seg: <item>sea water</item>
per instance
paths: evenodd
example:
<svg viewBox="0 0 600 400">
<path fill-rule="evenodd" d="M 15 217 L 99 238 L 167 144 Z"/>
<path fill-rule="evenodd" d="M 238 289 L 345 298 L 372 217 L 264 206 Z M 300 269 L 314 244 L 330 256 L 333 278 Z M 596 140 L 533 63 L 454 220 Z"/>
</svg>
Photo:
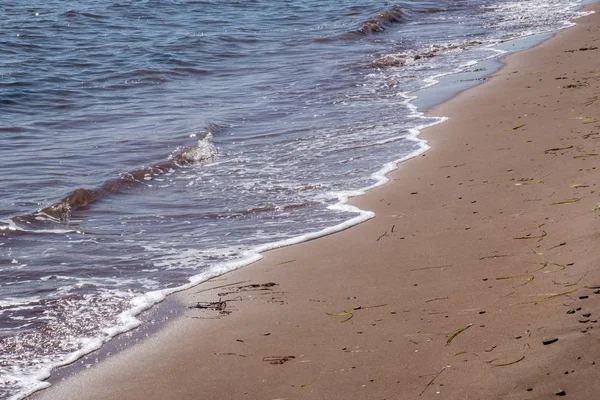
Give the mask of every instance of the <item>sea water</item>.
<svg viewBox="0 0 600 400">
<path fill-rule="evenodd" d="M 417 137 L 421 129 L 443 120 L 425 117 L 413 102 L 415 95 L 445 76 L 491 73 L 482 61 L 497 59 L 507 52 L 500 44 L 518 38 L 553 32 L 568 26 L 578 14 L 579 0 L 407 0 L 403 1 L 307 0 L 283 1 L 261 0 L 40 0 L 0 2 L 0 347 L 0 398 L 20 398 L 47 385 L 44 381 L 53 367 L 66 364 L 140 323 L 134 316 L 174 292 L 259 259 L 262 251 L 335 232 L 370 218 L 373 213 L 346 205 L 347 199 L 386 181 L 385 173 L 395 168 L 397 162 L 425 151 L 428 145 Z M 448 89 L 428 90 L 430 106 L 447 98 Z"/>
</svg>

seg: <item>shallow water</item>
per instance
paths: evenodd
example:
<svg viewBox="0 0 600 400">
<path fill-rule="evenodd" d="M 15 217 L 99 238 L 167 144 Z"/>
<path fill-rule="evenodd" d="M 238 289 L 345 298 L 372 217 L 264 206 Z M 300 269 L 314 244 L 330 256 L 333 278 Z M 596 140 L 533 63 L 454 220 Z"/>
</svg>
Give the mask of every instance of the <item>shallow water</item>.
<svg viewBox="0 0 600 400">
<path fill-rule="evenodd" d="M 406 1 L 394 2 L 336 0 L 323 3 L 315 0 L 287 2 L 249 1 L 83 0 L 71 1 L 2 2 L 0 78 L 0 320 L 0 398 L 19 397 L 42 386 L 51 366 L 68 362 L 138 323 L 134 315 L 178 288 L 207 279 L 258 258 L 257 252 L 341 229 L 370 217 L 370 213 L 344 205 L 346 199 L 384 181 L 382 173 L 394 167 L 394 162 L 427 149 L 416 137 L 420 128 L 440 121 L 422 116 L 410 102 L 414 94 L 445 76 L 461 72 L 485 75 L 488 61 L 506 53 L 498 44 L 508 40 L 567 27 L 579 3 L 560 0 L 499 1 L 483 0 Z M 429 93 L 429 104 L 435 104 L 436 96 Z"/>
</svg>

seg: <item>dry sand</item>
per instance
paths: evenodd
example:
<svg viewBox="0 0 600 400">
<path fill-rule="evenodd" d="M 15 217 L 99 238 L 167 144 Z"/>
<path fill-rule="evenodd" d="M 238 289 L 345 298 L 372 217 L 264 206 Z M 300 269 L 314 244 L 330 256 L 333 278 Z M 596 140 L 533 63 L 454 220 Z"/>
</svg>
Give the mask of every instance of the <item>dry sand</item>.
<svg viewBox="0 0 600 400">
<path fill-rule="evenodd" d="M 433 147 L 423 156 L 407 161 L 389 176 L 393 181 L 352 202 L 376 213 L 375 219 L 334 235 L 271 252 L 261 262 L 174 296 L 168 301 L 179 301 L 182 309 L 201 301 L 225 301 L 225 312 L 196 309 L 183 310 L 180 318 L 147 340 L 33 397 L 40 399 L 550 399 L 564 395 L 575 400 L 600 398 L 600 293 L 600 210 L 592 211 L 599 204 L 600 102 L 600 14 L 578 19 L 578 26 L 531 50 L 508 57 L 507 66 L 483 83 L 434 110 L 435 115 L 450 116 L 450 121 L 426 130 L 423 135 Z"/>
</svg>

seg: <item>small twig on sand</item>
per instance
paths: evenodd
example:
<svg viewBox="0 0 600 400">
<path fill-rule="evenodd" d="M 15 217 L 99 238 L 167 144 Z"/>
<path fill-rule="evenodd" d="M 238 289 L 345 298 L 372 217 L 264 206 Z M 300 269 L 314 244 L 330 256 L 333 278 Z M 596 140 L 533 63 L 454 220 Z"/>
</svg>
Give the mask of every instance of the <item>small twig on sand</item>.
<svg viewBox="0 0 600 400">
<path fill-rule="evenodd" d="M 228 355 L 232 356 L 247 357 L 246 355 L 234 353 L 213 353 L 216 355 Z"/>
<path fill-rule="evenodd" d="M 424 302 L 427 303 L 434 301 L 441 300 L 449 299 L 449 297 L 440 297 L 436 298 L 430 299 L 426 301 Z"/>
<path fill-rule="evenodd" d="M 387 232 L 386 230 L 383 234 L 378 237 L 376 241 L 378 241 L 384 237 L 387 236 Z"/>
<path fill-rule="evenodd" d="M 563 242 L 559 244 L 551 247 L 547 249 L 548 251 L 559 247 L 564 246 L 568 243 L 565 242 Z"/>
<path fill-rule="evenodd" d="M 386 303 L 384 304 L 380 304 L 371 306 L 361 307 L 359 308 L 362 309 L 368 309 L 382 307 L 389 305 Z"/>
<path fill-rule="evenodd" d="M 426 386 L 422 391 L 419 396 L 423 396 L 422 395 L 433 383 L 446 368 L 446 367 L 447 366 L 443 367 L 441 371 L 436 374 Z"/>
<path fill-rule="evenodd" d="M 277 365 L 283 364 L 288 361 L 295 359 L 295 356 L 271 356 L 269 357 L 265 357 L 264 356 L 263 361 L 269 362 L 270 364 Z"/>
<path fill-rule="evenodd" d="M 238 287 L 239 290 L 249 289 L 266 290 L 271 290 L 270 288 L 278 285 L 277 283 L 271 282 L 266 282 L 268 283 L 258 284 L 252 284 L 241 286 Z"/>
<path fill-rule="evenodd" d="M 479 258 L 479 260 L 489 259 L 492 258 L 497 258 L 508 257 L 511 255 L 487 255 L 489 256 L 484 256 Z"/>
<path fill-rule="evenodd" d="M 286 264 L 291 263 L 296 261 L 295 258 L 294 260 L 290 260 L 281 262 L 275 265 L 277 266 Z"/>
<path fill-rule="evenodd" d="M 212 290 L 236 285 L 244 283 L 250 282 L 250 280 L 244 280 L 246 281 L 241 281 L 223 285 L 218 286 L 201 290 L 194 293 L 200 293 Z"/>
<path fill-rule="evenodd" d="M 278 285 L 277 283 L 271 282 L 260 284 L 250 284 L 242 286 L 238 286 L 234 287 L 231 291 L 218 293 L 219 296 L 223 297 L 232 294 L 248 291 L 267 291 L 271 292 L 273 287 Z"/>
<path fill-rule="evenodd" d="M 447 267 L 451 267 L 453 265 L 451 264 L 447 264 L 449 265 L 433 266 L 420 268 L 412 269 L 408 270 L 411 271 L 416 271 L 432 269 L 442 269 Z"/>
<path fill-rule="evenodd" d="M 474 324 L 471 323 L 461 328 L 448 335 L 447 334 L 446 346 L 448 346 L 452 340 L 458 336 L 459 334 L 463 332 L 469 328 Z"/>
<path fill-rule="evenodd" d="M 221 301 L 221 299 L 218 300 L 220 301 L 212 302 L 198 302 L 196 305 L 188 307 L 191 308 L 196 308 L 200 309 L 217 311 L 222 314 L 230 314 L 230 311 L 226 311 L 227 303 L 226 301 Z"/>
</svg>

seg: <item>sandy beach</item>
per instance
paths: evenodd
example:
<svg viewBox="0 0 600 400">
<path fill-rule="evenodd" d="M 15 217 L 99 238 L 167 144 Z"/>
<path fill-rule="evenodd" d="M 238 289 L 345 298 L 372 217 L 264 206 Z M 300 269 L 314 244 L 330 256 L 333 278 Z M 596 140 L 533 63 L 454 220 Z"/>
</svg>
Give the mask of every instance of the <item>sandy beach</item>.
<svg viewBox="0 0 600 400">
<path fill-rule="evenodd" d="M 181 310 L 180 317 L 146 340 L 31 397 L 35 399 L 501 399 L 598 398 L 600 358 L 600 253 L 597 248 L 600 237 L 600 67 L 600 15 L 594 14 L 577 20 L 577 25 L 535 48 L 507 57 L 506 66 L 479 85 L 431 111 L 432 115 L 449 117 L 448 121 L 425 130 L 422 135 L 433 149 L 402 164 L 389 177 L 391 182 L 353 200 L 352 204 L 375 212 L 376 217 L 351 229 L 305 243 L 269 252 L 262 261 L 168 298 Z"/>
</svg>

